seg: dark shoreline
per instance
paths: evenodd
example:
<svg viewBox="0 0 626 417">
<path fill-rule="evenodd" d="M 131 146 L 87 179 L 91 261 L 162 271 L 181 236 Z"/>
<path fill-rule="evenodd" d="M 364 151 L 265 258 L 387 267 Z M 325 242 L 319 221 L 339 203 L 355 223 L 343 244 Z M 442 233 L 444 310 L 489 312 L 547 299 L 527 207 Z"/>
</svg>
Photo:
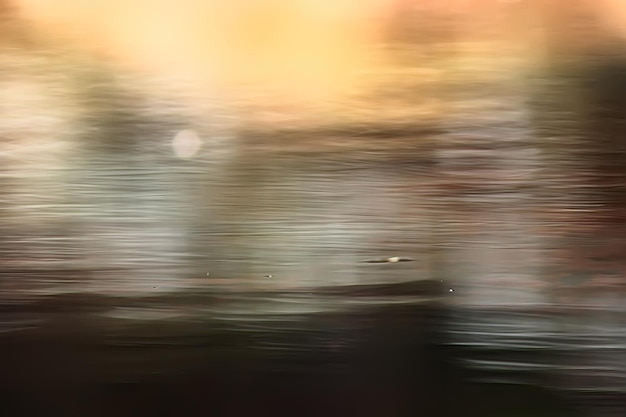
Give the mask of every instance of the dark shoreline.
<svg viewBox="0 0 626 417">
<path fill-rule="evenodd" d="M 168 324 L 157 321 L 120 325 L 114 320 L 95 317 L 84 309 L 87 300 L 72 304 L 66 300 L 41 312 L 51 319 L 39 328 L 0 334 L 0 366 L 3 370 L 0 405 L 7 415 L 172 416 L 248 416 L 346 416 L 494 416 L 504 412 L 517 412 L 521 416 L 574 416 L 566 402 L 555 393 L 536 385 L 475 383 L 480 373 L 461 366 L 460 359 L 468 354 L 467 349 L 450 344 L 446 332 L 449 319 L 448 307 L 441 302 L 427 302 L 417 305 L 392 305 L 356 308 L 350 311 L 300 315 L 290 317 L 252 316 L 233 322 L 205 319 Z"/>
</svg>

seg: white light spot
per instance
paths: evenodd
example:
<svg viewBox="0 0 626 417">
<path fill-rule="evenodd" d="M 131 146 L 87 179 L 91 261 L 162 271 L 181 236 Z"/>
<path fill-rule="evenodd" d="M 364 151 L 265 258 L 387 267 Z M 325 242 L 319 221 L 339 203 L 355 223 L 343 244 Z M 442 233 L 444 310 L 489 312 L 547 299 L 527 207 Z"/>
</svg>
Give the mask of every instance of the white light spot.
<svg viewBox="0 0 626 417">
<path fill-rule="evenodd" d="M 200 137 L 192 130 L 182 130 L 177 133 L 174 138 L 172 142 L 172 146 L 173 150 L 177 157 L 186 159 L 190 158 L 196 154 L 200 148 L 202 144 Z"/>
<path fill-rule="evenodd" d="M 264 276 L 266 277 L 264 278 L 271 278 L 274 276 L 269 274 Z"/>
<path fill-rule="evenodd" d="M 208 272 L 207 271 L 206 276 L 209 276 L 211 274 Z"/>
<path fill-rule="evenodd" d="M 449 291 L 450 292 L 454 292 L 454 289 L 450 288 Z"/>
<path fill-rule="evenodd" d="M 398 257 L 390 257 L 389 259 L 388 257 L 388 262 L 399 262 L 400 258 Z"/>
</svg>

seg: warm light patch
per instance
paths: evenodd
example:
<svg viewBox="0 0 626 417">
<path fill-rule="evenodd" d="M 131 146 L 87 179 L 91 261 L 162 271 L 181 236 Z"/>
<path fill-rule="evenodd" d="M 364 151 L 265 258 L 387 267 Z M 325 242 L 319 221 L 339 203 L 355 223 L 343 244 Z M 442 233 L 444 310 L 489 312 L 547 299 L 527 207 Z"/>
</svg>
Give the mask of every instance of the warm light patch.
<svg viewBox="0 0 626 417">
<path fill-rule="evenodd" d="M 173 75 L 208 91 L 218 88 L 223 91 L 260 90 L 274 89 L 297 98 L 317 97 L 348 89 L 373 60 L 371 47 L 379 35 L 381 15 L 398 0 L 149 0 L 17 0 L 23 17 L 68 41 L 139 70 Z"/>
<path fill-rule="evenodd" d="M 172 147 L 174 152 L 176 156 L 180 158 L 187 159 L 192 157 L 200 150 L 202 143 L 201 139 L 194 131 L 190 130 L 182 130 L 177 133 L 173 139 L 172 143 Z"/>
</svg>

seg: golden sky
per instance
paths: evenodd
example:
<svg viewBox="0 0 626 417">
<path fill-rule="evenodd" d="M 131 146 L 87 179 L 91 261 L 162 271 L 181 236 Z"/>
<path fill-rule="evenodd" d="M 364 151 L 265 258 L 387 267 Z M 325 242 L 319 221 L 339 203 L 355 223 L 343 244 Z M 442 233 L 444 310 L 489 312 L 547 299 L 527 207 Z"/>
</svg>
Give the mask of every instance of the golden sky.
<svg viewBox="0 0 626 417">
<path fill-rule="evenodd" d="M 107 61 L 141 73 L 184 80 L 199 91 L 222 91 L 226 94 L 267 97 L 284 103 L 329 101 L 347 91 L 360 89 L 363 74 L 384 62 L 384 56 L 374 47 L 394 24 L 394 18 L 406 16 L 411 7 L 422 7 L 439 13 L 457 15 L 455 41 L 462 41 L 476 34 L 495 40 L 509 37 L 513 42 L 528 43 L 527 50 L 536 52 L 545 45 L 538 41 L 547 29 L 541 24 L 554 25 L 547 30 L 564 32 L 564 36 L 558 38 L 578 45 L 568 33 L 561 30 L 570 17 L 579 12 L 614 32 L 626 36 L 626 2 L 619 0 L 278 0 L 15 0 L 22 18 L 28 20 L 46 36 L 70 46 L 83 49 Z M 500 18 L 500 8 L 523 3 L 530 13 L 512 12 L 513 16 Z M 489 27 L 494 21 L 499 27 L 494 31 Z"/>
<path fill-rule="evenodd" d="M 354 79 L 354 74 L 367 68 L 376 58 L 371 50 L 377 38 L 381 36 L 382 23 L 398 1 L 406 0 L 117 0 L 18 0 L 21 15 L 55 37 L 136 69 L 165 73 L 221 85 L 257 84 L 310 94 L 340 87 Z"/>
</svg>

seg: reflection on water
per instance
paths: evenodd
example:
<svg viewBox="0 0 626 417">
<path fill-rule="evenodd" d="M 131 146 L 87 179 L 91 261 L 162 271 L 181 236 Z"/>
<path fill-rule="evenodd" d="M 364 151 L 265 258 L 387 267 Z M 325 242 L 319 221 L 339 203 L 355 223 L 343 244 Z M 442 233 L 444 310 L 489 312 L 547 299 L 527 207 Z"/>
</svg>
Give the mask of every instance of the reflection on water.
<svg viewBox="0 0 626 417">
<path fill-rule="evenodd" d="M 562 113 L 547 114 L 528 97 L 550 80 L 532 81 L 517 73 L 447 97 L 451 115 L 428 129 L 420 125 L 385 138 L 385 120 L 373 130 L 254 131 L 235 124 L 225 110 L 200 117 L 174 99 L 132 95 L 124 80 L 87 93 L 65 78 L 33 71 L 17 78 L 3 73 L 0 82 L 14 100 L 0 105 L 0 196 L 2 203 L 0 217 L 0 328 L 2 365 L 10 379 L 4 380 L 2 402 L 30 414 L 93 415 L 174 415 L 173 407 L 187 416 L 200 410 L 207 415 L 474 415 L 573 415 L 569 405 L 592 415 L 623 416 L 626 405 L 626 301 L 624 297 L 624 229 L 599 214 L 617 211 L 609 197 L 580 198 L 593 183 L 590 176 L 604 172 L 600 162 L 592 166 L 564 146 L 560 135 L 584 134 L 584 124 L 560 130 Z M 412 262 L 365 262 L 374 258 L 410 257 Z"/>
</svg>

